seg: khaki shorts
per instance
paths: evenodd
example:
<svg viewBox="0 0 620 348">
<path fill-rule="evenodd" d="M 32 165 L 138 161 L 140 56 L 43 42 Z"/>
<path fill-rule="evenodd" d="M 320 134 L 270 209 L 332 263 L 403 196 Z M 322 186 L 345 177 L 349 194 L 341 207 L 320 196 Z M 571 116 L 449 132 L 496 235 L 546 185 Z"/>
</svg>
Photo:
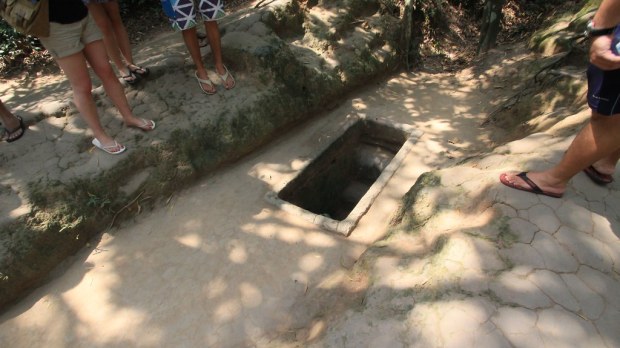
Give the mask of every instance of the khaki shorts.
<svg viewBox="0 0 620 348">
<path fill-rule="evenodd" d="M 42 44 L 55 59 L 63 58 L 79 52 L 83 50 L 86 44 L 102 39 L 102 34 L 89 14 L 83 20 L 69 24 L 62 24 L 50 22 L 50 36 L 45 38 L 39 38 Z"/>
</svg>

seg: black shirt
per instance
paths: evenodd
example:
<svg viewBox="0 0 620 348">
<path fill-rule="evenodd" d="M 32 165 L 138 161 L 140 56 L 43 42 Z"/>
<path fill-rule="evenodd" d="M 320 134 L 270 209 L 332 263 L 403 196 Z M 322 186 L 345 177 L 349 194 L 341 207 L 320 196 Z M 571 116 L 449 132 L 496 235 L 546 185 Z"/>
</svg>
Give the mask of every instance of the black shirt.
<svg viewBox="0 0 620 348">
<path fill-rule="evenodd" d="M 50 22 L 54 22 L 62 24 L 68 24 L 77 22 L 81 20 L 87 16 L 88 11 L 82 0 L 49 0 L 49 18 Z"/>
</svg>

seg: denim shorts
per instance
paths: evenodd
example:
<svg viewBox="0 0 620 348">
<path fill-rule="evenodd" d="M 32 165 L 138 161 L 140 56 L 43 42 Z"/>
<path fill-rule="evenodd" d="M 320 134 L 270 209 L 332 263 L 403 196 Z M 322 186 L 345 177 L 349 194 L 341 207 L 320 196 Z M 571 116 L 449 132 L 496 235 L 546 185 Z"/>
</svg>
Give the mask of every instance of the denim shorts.
<svg viewBox="0 0 620 348">
<path fill-rule="evenodd" d="M 43 38 L 39 38 L 41 42 L 53 58 L 63 58 L 79 52 L 83 50 L 86 44 L 102 39 L 102 34 L 90 15 L 87 15 L 85 18 L 78 22 L 67 24 L 62 24 L 54 22 L 50 22 L 50 33 L 48 37 Z"/>
<path fill-rule="evenodd" d="M 617 114 L 620 114 L 620 69 L 608 71 L 604 71 L 591 64 L 590 65 L 587 72 L 588 82 L 588 104 L 593 111 L 599 114 L 609 116 Z"/>
<path fill-rule="evenodd" d="M 199 13 L 203 21 L 214 21 L 225 16 L 223 0 L 161 0 L 162 7 L 172 26 L 176 30 L 184 30 L 192 28 L 198 24 L 196 12 Z"/>
</svg>

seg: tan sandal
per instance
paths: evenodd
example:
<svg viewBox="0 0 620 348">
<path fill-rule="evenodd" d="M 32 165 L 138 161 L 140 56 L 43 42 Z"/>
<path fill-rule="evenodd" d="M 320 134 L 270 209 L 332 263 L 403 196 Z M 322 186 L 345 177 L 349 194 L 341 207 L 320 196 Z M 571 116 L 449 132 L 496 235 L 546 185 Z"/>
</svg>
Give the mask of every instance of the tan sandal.
<svg viewBox="0 0 620 348">
<path fill-rule="evenodd" d="M 195 72 L 195 77 L 197 80 L 201 89 L 205 94 L 210 95 L 216 94 L 216 88 L 212 81 L 208 79 L 202 79 L 198 77 L 197 72 Z M 213 88 L 213 91 L 206 90 L 203 86 L 203 84 L 205 84 Z"/>
<path fill-rule="evenodd" d="M 236 82 L 233 76 L 229 72 L 226 66 L 224 64 L 225 73 L 222 75 L 218 74 L 219 78 L 221 79 L 223 84 L 225 87 L 225 89 L 229 90 L 233 89 L 236 85 Z M 232 81 L 232 85 L 230 87 L 226 87 L 226 81 L 227 83 L 229 76 Z M 216 72 L 217 74 L 217 69 Z"/>
</svg>

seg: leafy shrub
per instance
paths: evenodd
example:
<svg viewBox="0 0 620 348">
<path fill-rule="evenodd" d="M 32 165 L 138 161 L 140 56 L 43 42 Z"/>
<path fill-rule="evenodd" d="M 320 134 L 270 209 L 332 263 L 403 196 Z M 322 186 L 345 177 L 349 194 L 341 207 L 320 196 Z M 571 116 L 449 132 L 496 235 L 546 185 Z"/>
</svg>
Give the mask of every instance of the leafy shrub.
<svg viewBox="0 0 620 348">
<path fill-rule="evenodd" d="M 124 18 L 135 16 L 142 16 L 144 11 L 150 11 L 157 10 L 161 11 L 161 5 L 159 1 L 147 0 L 126 0 L 122 1 L 119 1 L 120 12 Z"/>
<path fill-rule="evenodd" d="M 0 19 L 0 74 L 4 75 L 18 71 L 23 69 L 34 61 L 40 60 L 45 61 L 49 61 L 49 57 L 37 38 L 30 36 L 26 36 L 16 31 L 4 21 Z"/>
</svg>

